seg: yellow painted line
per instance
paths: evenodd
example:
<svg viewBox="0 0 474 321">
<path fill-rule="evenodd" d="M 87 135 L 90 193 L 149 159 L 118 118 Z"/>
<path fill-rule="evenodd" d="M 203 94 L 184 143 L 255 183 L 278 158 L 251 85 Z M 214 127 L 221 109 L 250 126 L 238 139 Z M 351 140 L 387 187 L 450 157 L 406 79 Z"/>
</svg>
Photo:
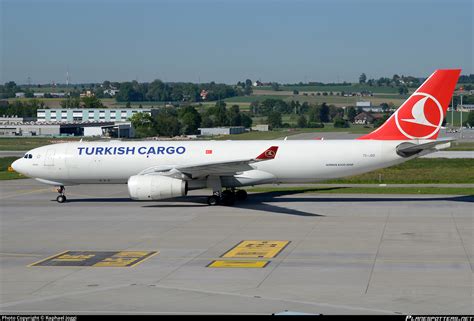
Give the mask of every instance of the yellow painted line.
<svg viewBox="0 0 474 321">
<path fill-rule="evenodd" d="M 267 266 L 270 262 L 271 261 L 243 261 L 227 260 L 229 261 L 223 260 L 216 260 L 212 262 L 206 267 L 215 268 L 263 268 Z"/>
<path fill-rule="evenodd" d="M 20 192 L 12 194 L 10 194 L 0 198 L 1 199 L 5 199 L 17 196 L 20 196 L 35 193 L 41 192 L 49 190 L 49 188 L 44 188 L 40 189 L 37 189 L 29 191 L 24 192 Z"/>
<path fill-rule="evenodd" d="M 31 267 L 44 262 L 48 260 L 52 259 L 56 257 L 64 254 L 70 251 L 67 250 L 65 251 L 64 251 L 58 254 L 56 254 L 41 260 L 28 265 L 27 267 Z"/>
<path fill-rule="evenodd" d="M 291 241 L 265 240 L 244 240 L 220 257 L 227 258 L 273 258 L 277 256 Z"/>
<path fill-rule="evenodd" d="M 147 260 L 159 254 L 159 251 L 155 251 L 157 252 L 150 252 L 151 254 L 146 257 L 145 257 L 141 260 L 130 266 L 128 267 L 134 267 L 141 263 L 142 263 Z"/>
</svg>

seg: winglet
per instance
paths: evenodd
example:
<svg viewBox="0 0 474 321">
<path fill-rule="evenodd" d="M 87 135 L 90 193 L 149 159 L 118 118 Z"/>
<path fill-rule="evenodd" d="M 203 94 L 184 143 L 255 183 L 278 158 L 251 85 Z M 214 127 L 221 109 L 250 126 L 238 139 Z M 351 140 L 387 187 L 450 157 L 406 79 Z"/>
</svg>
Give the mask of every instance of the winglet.
<svg viewBox="0 0 474 321">
<path fill-rule="evenodd" d="M 272 146 L 266 150 L 257 157 L 255 158 L 258 160 L 267 160 L 274 159 L 276 155 L 278 148 L 278 146 Z"/>
</svg>

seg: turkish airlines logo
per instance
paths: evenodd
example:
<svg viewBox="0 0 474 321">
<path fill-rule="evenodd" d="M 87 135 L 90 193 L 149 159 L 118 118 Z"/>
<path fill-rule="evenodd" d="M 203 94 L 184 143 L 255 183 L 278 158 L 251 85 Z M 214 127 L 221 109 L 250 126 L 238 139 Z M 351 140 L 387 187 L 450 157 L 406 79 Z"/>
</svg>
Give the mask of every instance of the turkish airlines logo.
<svg viewBox="0 0 474 321">
<path fill-rule="evenodd" d="M 265 157 L 268 158 L 273 158 L 275 155 L 275 151 L 271 150 L 267 150 L 266 152 L 265 150 Z"/>
<path fill-rule="evenodd" d="M 416 92 L 408 99 L 402 107 L 397 110 L 395 117 L 396 125 L 402 134 L 411 139 L 427 139 L 429 138 L 439 131 L 443 120 L 443 110 L 441 105 L 436 98 L 428 94 L 420 92 Z"/>
</svg>

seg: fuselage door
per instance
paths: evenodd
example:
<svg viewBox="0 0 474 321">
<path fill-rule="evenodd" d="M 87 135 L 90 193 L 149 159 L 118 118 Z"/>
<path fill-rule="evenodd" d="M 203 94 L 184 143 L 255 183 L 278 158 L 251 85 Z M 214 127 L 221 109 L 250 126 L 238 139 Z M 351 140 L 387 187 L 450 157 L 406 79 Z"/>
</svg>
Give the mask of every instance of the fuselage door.
<svg viewBox="0 0 474 321">
<path fill-rule="evenodd" d="M 54 160 L 55 150 L 53 149 L 48 149 L 45 157 L 44 166 L 54 166 Z"/>
</svg>

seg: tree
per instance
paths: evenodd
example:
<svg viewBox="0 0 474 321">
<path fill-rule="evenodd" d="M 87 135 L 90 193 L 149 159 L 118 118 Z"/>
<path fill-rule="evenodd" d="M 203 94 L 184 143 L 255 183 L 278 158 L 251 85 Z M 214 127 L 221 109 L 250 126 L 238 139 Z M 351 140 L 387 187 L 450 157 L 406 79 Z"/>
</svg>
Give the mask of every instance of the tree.
<svg viewBox="0 0 474 321">
<path fill-rule="evenodd" d="M 215 105 L 214 107 L 210 107 L 207 111 L 207 114 L 212 121 L 213 125 L 216 126 L 229 126 L 229 119 L 228 114 L 226 108 L 226 103 L 222 101 L 218 101 Z"/>
<path fill-rule="evenodd" d="M 157 133 L 161 136 L 173 137 L 174 136 L 179 135 L 180 131 L 180 124 L 176 112 L 173 108 L 162 108 L 157 114 L 155 118 L 156 126 Z"/>
<path fill-rule="evenodd" d="M 61 101 L 60 104 L 62 108 L 78 108 L 80 107 L 81 101 L 79 97 L 69 97 L 66 99 Z"/>
<path fill-rule="evenodd" d="M 321 122 L 328 122 L 330 121 L 329 116 L 329 110 L 330 112 L 329 106 L 325 103 L 323 103 L 320 108 L 320 113 L 319 117 Z"/>
<path fill-rule="evenodd" d="M 334 128 L 348 128 L 350 127 L 349 122 L 348 122 L 343 119 L 339 117 L 336 117 L 334 121 Z"/>
<path fill-rule="evenodd" d="M 400 95 L 404 95 L 408 94 L 408 88 L 405 86 L 400 86 L 398 89 Z"/>
<path fill-rule="evenodd" d="M 309 123 L 317 123 L 321 122 L 320 115 L 320 106 L 314 105 L 312 105 L 309 107 L 308 118 Z"/>
<path fill-rule="evenodd" d="M 242 120 L 239 107 L 238 105 L 232 105 L 228 113 L 229 122 L 230 126 L 241 126 L 242 124 Z"/>
<path fill-rule="evenodd" d="M 198 134 L 198 129 L 201 125 L 201 117 L 199 113 L 194 107 L 190 106 L 185 107 L 179 111 L 179 116 L 181 124 L 181 132 L 184 134 L 189 135 L 194 134 Z"/>
<path fill-rule="evenodd" d="M 366 83 L 367 77 L 365 73 L 362 73 L 359 78 L 359 83 L 363 84 Z"/>
<path fill-rule="evenodd" d="M 467 126 L 474 127 L 474 111 L 471 110 L 468 115 L 467 119 L 463 124 L 463 126 Z"/>
<path fill-rule="evenodd" d="M 242 113 L 241 116 L 241 125 L 245 127 L 246 128 L 250 128 L 252 125 L 252 119 L 251 117 L 244 113 Z"/>
<path fill-rule="evenodd" d="M 375 129 L 379 127 L 390 117 L 389 114 L 385 114 L 380 118 L 376 119 L 373 124 Z"/>
<path fill-rule="evenodd" d="M 308 125 L 306 117 L 304 115 L 300 115 L 297 121 L 297 127 L 300 128 L 306 128 Z"/>
<path fill-rule="evenodd" d="M 150 114 L 146 113 L 135 113 L 130 119 L 131 123 L 135 130 L 135 136 L 140 138 L 145 137 L 155 136 L 156 134 L 155 122 L 153 118 Z"/>
<path fill-rule="evenodd" d="M 274 82 L 271 84 L 272 90 L 277 91 L 281 90 L 280 89 L 280 85 L 276 82 Z"/>
<path fill-rule="evenodd" d="M 357 115 L 357 111 L 356 111 L 355 107 L 352 106 L 348 108 L 347 115 L 348 119 L 350 122 L 354 122 L 355 116 Z"/>
<path fill-rule="evenodd" d="M 271 112 L 268 114 L 267 121 L 268 125 L 272 128 L 280 128 L 282 125 L 282 116 L 280 112 L 278 112 L 274 111 L 276 112 Z"/>
<path fill-rule="evenodd" d="M 103 106 L 102 102 L 98 98 L 94 96 L 89 96 L 91 97 L 82 97 L 81 101 L 82 101 L 84 109 L 85 108 L 103 108 Z"/>
</svg>

